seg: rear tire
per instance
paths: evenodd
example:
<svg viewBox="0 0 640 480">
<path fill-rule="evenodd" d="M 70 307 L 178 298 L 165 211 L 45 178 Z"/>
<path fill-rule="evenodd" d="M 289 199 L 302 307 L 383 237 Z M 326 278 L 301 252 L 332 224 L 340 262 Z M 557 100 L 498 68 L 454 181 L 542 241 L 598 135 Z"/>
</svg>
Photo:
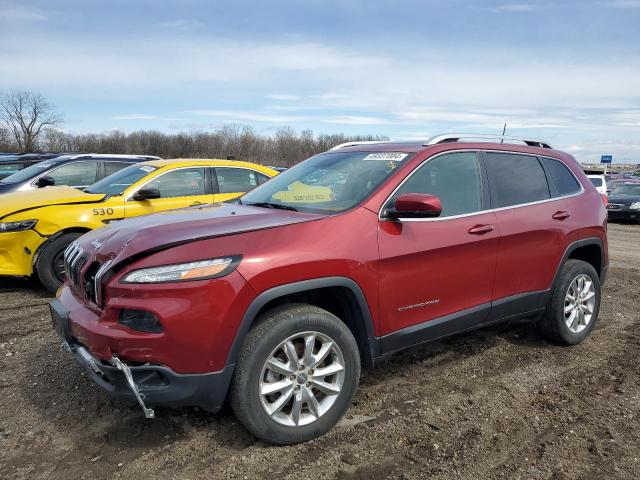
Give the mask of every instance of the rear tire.
<svg viewBox="0 0 640 480">
<path fill-rule="evenodd" d="M 595 326 L 599 312 L 601 297 L 601 286 L 599 276 L 591 264 L 583 261 L 570 259 L 566 261 L 562 267 L 554 287 L 545 315 L 539 323 L 541 333 L 548 339 L 553 342 L 565 345 L 575 345 L 587 338 Z"/>
<path fill-rule="evenodd" d="M 36 269 L 39 280 L 49 292 L 54 293 L 60 288 L 64 280 L 64 274 L 60 271 L 62 256 L 66 248 L 74 241 L 80 237 L 83 233 L 69 233 L 62 235 L 49 243 L 39 255 L 36 264 Z"/>
<path fill-rule="evenodd" d="M 247 335 L 238 359 L 230 392 L 230 404 L 240 422 L 255 436 L 268 443 L 289 445 L 307 441 L 321 436 L 334 426 L 350 406 L 359 381 L 360 371 L 360 357 L 355 339 L 345 324 L 332 314 L 315 306 L 299 304 L 291 305 L 268 312 Z"/>
</svg>

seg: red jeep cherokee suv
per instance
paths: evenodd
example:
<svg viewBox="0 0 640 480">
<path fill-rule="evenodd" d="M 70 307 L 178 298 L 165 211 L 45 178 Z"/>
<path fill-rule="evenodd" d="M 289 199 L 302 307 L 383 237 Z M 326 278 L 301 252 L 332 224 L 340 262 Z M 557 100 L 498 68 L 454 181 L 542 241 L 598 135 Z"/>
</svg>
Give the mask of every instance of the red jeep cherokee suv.
<svg viewBox="0 0 640 480">
<path fill-rule="evenodd" d="M 69 349 L 95 382 L 117 396 L 138 400 L 148 417 L 154 417 L 153 405 L 196 405 L 215 413 L 228 397 L 234 412 L 250 432 L 269 443 L 290 444 L 312 439 L 332 428 L 349 407 L 359 382 L 361 362 L 371 367 L 391 353 L 438 338 L 514 318 L 533 318 L 547 338 L 565 345 L 580 343 L 595 326 L 608 264 L 605 209 L 601 197 L 573 158 L 538 141 L 474 135 L 443 135 L 422 143 L 350 143 L 310 158 L 231 203 L 192 208 L 127 220 L 84 235 L 65 252 L 67 280 L 50 306 L 55 327 Z"/>
</svg>

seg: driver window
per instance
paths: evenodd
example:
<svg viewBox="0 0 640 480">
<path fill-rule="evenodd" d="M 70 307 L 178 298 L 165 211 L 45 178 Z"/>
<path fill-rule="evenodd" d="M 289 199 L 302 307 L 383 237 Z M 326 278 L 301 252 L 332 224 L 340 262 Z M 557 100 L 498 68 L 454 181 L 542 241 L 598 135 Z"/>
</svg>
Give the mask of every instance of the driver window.
<svg viewBox="0 0 640 480">
<path fill-rule="evenodd" d="M 482 179 L 479 162 L 475 152 L 456 152 L 439 156 L 421 165 L 409 178 L 394 195 L 388 204 L 387 208 L 392 207 L 397 197 L 402 194 L 409 193 L 421 193 L 435 195 L 441 200 L 443 209 L 440 217 L 459 215 L 481 211 L 486 209 L 483 205 Z"/>
<path fill-rule="evenodd" d="M 53 178 L 56 186 L 64 185 L 73 186 L 87 186 L 96 182 L 97 168 L 97 161 L 80 161 L 64 165 L 46 174 L 46 176 Z"/>
<path fill-rule="evenodd" d="M 190 168 L 177 170 L 161 175 L 142 188 L 149 189 L 158 189 L 160 192 L 160 198 L 167 198 L 191 196 L 206 195 L 204 168 Z"/>
</svg>

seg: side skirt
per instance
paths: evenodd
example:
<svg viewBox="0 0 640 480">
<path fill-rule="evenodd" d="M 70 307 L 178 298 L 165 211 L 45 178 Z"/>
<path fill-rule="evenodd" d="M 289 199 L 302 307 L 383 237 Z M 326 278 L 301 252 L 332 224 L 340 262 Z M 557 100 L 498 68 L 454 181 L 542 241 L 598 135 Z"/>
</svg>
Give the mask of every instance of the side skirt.
<svg viewBox="0 0 640 480">
<path fill-rule="evenodd" d="M 396 331 L 380 338 L 381 354 L 376 360 L 380 359 L 398 351 L 424 343 L 505 321 L 521 318 L 537 316 L 544 312 L 550 291 L 546 290 L 521 294 L 502 299 L 431 320 Z"/>
</svg>

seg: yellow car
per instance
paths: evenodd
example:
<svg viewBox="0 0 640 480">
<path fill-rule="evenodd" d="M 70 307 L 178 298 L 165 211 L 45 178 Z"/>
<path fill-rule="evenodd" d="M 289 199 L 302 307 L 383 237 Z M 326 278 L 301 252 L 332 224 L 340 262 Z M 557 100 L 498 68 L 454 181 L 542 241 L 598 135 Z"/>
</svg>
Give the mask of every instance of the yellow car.
<svg viewBox="0 0 640 480">
<path fill-rule="evenodd" d="M 82 191 L 66 186 L 44 188 L 33 191 L 11 193 L 0 195 L 0 275 L 29 276 L 35 273 L 46 288 L 53 292 L 60 286 L 64 279 L 63 253 L 67 246 L 84 233 L 121 219 L 186 207 L 225 201 L 237 197 L 263 183 L 279 173 L 270 168 L 251 163 L 226 160 L 156 160 L 135 164 L 99 181 Z"/>
</svg>

